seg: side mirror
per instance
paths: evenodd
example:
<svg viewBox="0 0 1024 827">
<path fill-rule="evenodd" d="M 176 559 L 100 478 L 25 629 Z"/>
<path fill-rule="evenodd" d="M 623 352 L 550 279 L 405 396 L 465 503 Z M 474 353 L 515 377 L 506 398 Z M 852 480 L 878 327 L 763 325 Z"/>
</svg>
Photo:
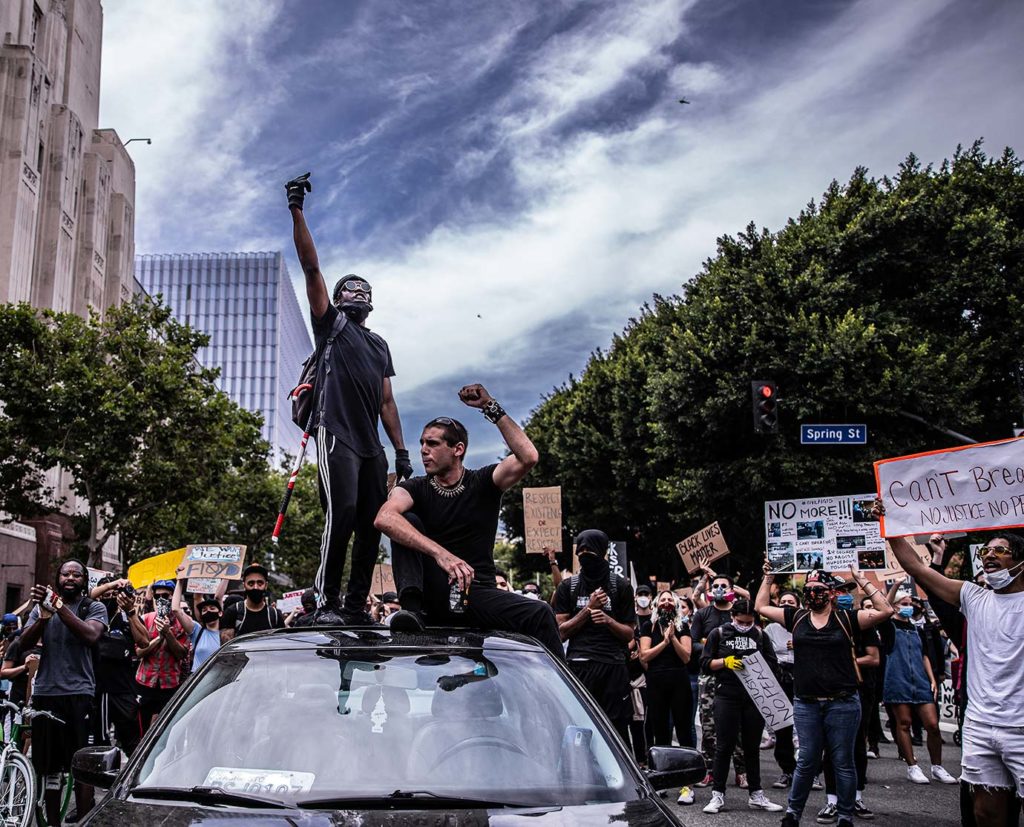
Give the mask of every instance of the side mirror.
<svg viewBox="0 0 1024 827">
<path fill-rule="evenodd" d="M 109 789 L 116 779 L 121 767 L 121 753 L 118 748 L 105 746 L 93 746 L 80 749 L 75 752 L 72 761 L 72 774 L 75 781 L 105 789 Z"/>
<path fill-rule="evenodd" d="M 672 747 L 651 747 L 647 758 L 649 769 L 644 773 L 655 789 L 689 786 L 701 781 L 706 776 L 706 765 L 702 754 L 696 749 Z"/>
</svg>

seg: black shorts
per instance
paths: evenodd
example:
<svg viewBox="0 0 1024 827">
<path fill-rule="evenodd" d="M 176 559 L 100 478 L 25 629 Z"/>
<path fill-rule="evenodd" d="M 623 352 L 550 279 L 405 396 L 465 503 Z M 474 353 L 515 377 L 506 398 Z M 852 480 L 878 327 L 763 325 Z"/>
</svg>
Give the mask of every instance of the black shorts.
<svg viewBox="0 0 1024 827">
<path fill-rule="evenodd" d="M 633 710 L 631 699 L 628 668 L 625 662 L 610 664 L 592 661 L 569 660 L 568 665 L 570 670 L 581 682 L 613 723 L 627 722 L 632 718 Z"/>
<path fill-rule="evenodd" d="M 45 775 L 71 771 L 71 759 L 77 750 L 87 746 L 90 733 L 93 695 L 42 696 L 37 694 L 32 697 L 32 704 L 35 709 L 48 711 L 66 723 L 60 724 L 41 716 L 32 719 L 32 762 L 38 774 Z"/>
<path fill-rule="evenodd" d="M 142 733 L 140 714 L 140 707 L 137 696 L 132 694 L 102 692 L 96 695 L 93 716 L 93 730 L 94 744 L 111 746 L 109 730 L 113 729 L 117 745 L 130 757 L 141 739 Z"/>
<path fill-rule="evenodd" d="M 177 691 L 177 687 L 170 688 L 150 687 L 139 684 L 140 703 L 139 708 L 144 725 L 148 727 L 150 719 L 155 715 L 159 714 L 173 697 Z"/>
</svg>

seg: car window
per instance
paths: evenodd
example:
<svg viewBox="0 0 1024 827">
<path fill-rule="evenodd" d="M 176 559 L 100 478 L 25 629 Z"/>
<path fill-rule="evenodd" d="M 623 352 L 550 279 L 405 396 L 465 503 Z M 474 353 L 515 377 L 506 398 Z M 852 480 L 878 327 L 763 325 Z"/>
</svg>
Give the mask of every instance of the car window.
<svg viewBox="0 0 1024 827">
<path fill-rule="evenodd" d="M 137 785 L 187 788 L 197 785 L 216 786 L 293 801 L 386 795 L 398 790 L 428 790 L 437 794 L 549 806 L 635 799 L 637 786 L 623 762 L 620 746 L 611 745 L 547 654 L 488 650 L 431 654 L 321 648 L 317 650 L 226 652 L 216 657 L 160 731 L 133 781 Z"/>
</svg>

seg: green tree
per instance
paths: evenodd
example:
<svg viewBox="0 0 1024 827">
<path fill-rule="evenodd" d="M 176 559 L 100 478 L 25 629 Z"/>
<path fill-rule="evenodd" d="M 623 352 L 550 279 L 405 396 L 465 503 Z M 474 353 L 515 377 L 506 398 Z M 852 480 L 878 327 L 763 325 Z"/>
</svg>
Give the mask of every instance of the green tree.
<svg viewBox="0 0 1024 827">
<path fill-rule="evenodd" d="M 1 508 L 17 516 L 27 516 L 62 507 L 75 511 L 74 504 L 62 502 L 44 474 L 58 465 L 70 480 L 70 490 L 84 502 L 85 518 L 80 537 L 92 564 L 98 564 L 104 546 L 114 533 L 128 528 L 126 552 L 134 554 L 132 530 L 171 503 L 193 503 L 219 487 L 232 470 L 265 462 L 268 446 L 260 437 L 261 418 L 240 408 L 214 386 L 216 371 L 201 367 L 195 357 L 209 337 L 175 321 L 168 306 L 144 298 L 109 310 L 104 319 L 10 305 L 0 307 L 0 457 Z"/>
<path fill-rule="evenodd" d="M 909 413 L 981 440 L 1006 437 L 1021 418 L 1023 368 L 1019 342 L 1024 332 L 1024 176 L 1013 152 L 988 159 L 978 142 L 938 168 L 924 167 L 911 155 L 894 178 L 874 179 L 858 168 L 844 187 L 836 183 L 776 234 L 751 225 L 736 237 L 720 237 L 717 253 L 685 287 L 681 296 L 655 299 L 605 353 L 595 352 L 581 377 L 554 391 L 531 416 L 527 429 L 542 454 L 529 485 L 561 484 L 568 526 L 594 525 L 626 537 L 638 568 L 664 577 L 680 571 L 674 543 L 713 520 L 720 520 L 733 553 L 732 565 L 754 573 L 764 552 L 763 503 L 766 499 L 873 491 L 872 460 L 951 444 L 951 438 L 907 417 Z M 808 447 L 798 444 L 801 422 L 866 422 L 871 436 L 865 447 Z M 750 379 L 776 380 L 781 397 L 781 433 L 766 437 L 752 431 Z M 511 496 L 504 516 L 514 534 L 521 529 L 521 505 Z"/>
</svg>

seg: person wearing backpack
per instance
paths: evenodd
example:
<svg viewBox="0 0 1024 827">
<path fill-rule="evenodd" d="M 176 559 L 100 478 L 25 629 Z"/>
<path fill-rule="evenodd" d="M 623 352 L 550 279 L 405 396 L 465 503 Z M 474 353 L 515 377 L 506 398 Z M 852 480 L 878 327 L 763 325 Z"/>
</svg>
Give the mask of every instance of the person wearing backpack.
<svg viewBox="0 0 1024 827">
<path fill-rule="evenodd" d="M 838 580 L 822 570 L 811 571 L 807 576 L 803 590 L 805 608 L 772 606 L 770 600 L 773 575 L 768 561 L 755 604 L 756 611 L 769 620 L 781 623 L 793 634 L 794 724 L 800 748 L 787 807 L 782 822 L 783 827 L 797 827 L 816 776 L 820 772 L 824 748 L 830 751 L 836 780 L 838 827 L 852 827 L 856 799 L 857 777 L 854 756 L 854 747 L 861 716 L 861 706 L 858 691 L 860 678 L 855 639 L 861 629 L 874 628 L 892 616 L 893 609 L 880 590 L 851 568 L 852 577 L 873 603 L 873 609 L 850 610 L 833 605 Z"/>
<path fill-rule="evenodd" d="M 242 571 L 242 580 L 245 592 L 245 599 L 232 604 L 225 609 L 219 621 L 219 630 L 221 643 L 226 643 L 238 635 L 284 627 L 284 618 L 276 607 L 271 606 L 267 596 L 267 587 L 269 572 L 260 564 L 253 562 Z"/>
<path fill-rule="evenodd" d="M 398 481 L 412 477 L 413 471 L 390 381 L 395 374 L 388 342 L 365 326 L 366 318 L 373 309 L 371 285 L 364 279 L 350 274 L 339 279 L 331 297 L 320 269 L 316 249 L 303 214 L 304 196 L 311 189 L 308 173 L 285 184 L 297 256 L 304 273 L 318 360 L 313 390 L 312 417 L 303 426 L 316 437 L 320 500 L 326 516 L 320 551 L 320 564 L 313 584 L 326 601 L 318 614 L 317 624 L 372 624 L 365 608 L 382 534 L 374 525 L 375 517 L 387 498 L 387 460 L 378 435 L 379 420 L 395 449 L 395 470 Z M 342 600 L 341 581 L 349 540 L 355 534 L 347 589 Z"/>
<path fill-rule="evenodd" d="M 22 648 L 28 652 L 42 638 L 43 648 L 31 697 L 35 708 L 48 711 L 66 723 L 61 724 L 43 717 L 36 718 L 33 723 L 32 762 L 44 785 L 46 813 L 50 824 L 60 824 L 60 774 L 70 772 L 73 752 L 87 745 L 90 732 L 90 721 L 96 685 L 93 651 L 108 623 L 107 612 L 103 604 L 87 596 L 88 572 L 79 560 L 67 560 L 58 569 L 55 589 L 41 585 L 33 586 L 31 596 L 35 603 L 20 639 Z M 93 807 L 95 793 L 91 786 L 75 783 L 76 811 L 84 814 Z"/>
<path fill-rule="evenodd" d="M 610 543 L 608 536 L 601 530 L 589 529 L 580 533 L 576 539 L 576 551 L 580 565 L 580 573 L 562 581 L 557 590 L 554 607 L 561 637 L 568 640 L 567 665 L 606 713 L 626 745 L 630 745 L 629 724 L 633 710 L 631 700 L 627 653 L 628 644 L 633 640 L 636 620 L 633 590 L 628 581 L 610 570 L 607 554 Z"/>
</svg>

